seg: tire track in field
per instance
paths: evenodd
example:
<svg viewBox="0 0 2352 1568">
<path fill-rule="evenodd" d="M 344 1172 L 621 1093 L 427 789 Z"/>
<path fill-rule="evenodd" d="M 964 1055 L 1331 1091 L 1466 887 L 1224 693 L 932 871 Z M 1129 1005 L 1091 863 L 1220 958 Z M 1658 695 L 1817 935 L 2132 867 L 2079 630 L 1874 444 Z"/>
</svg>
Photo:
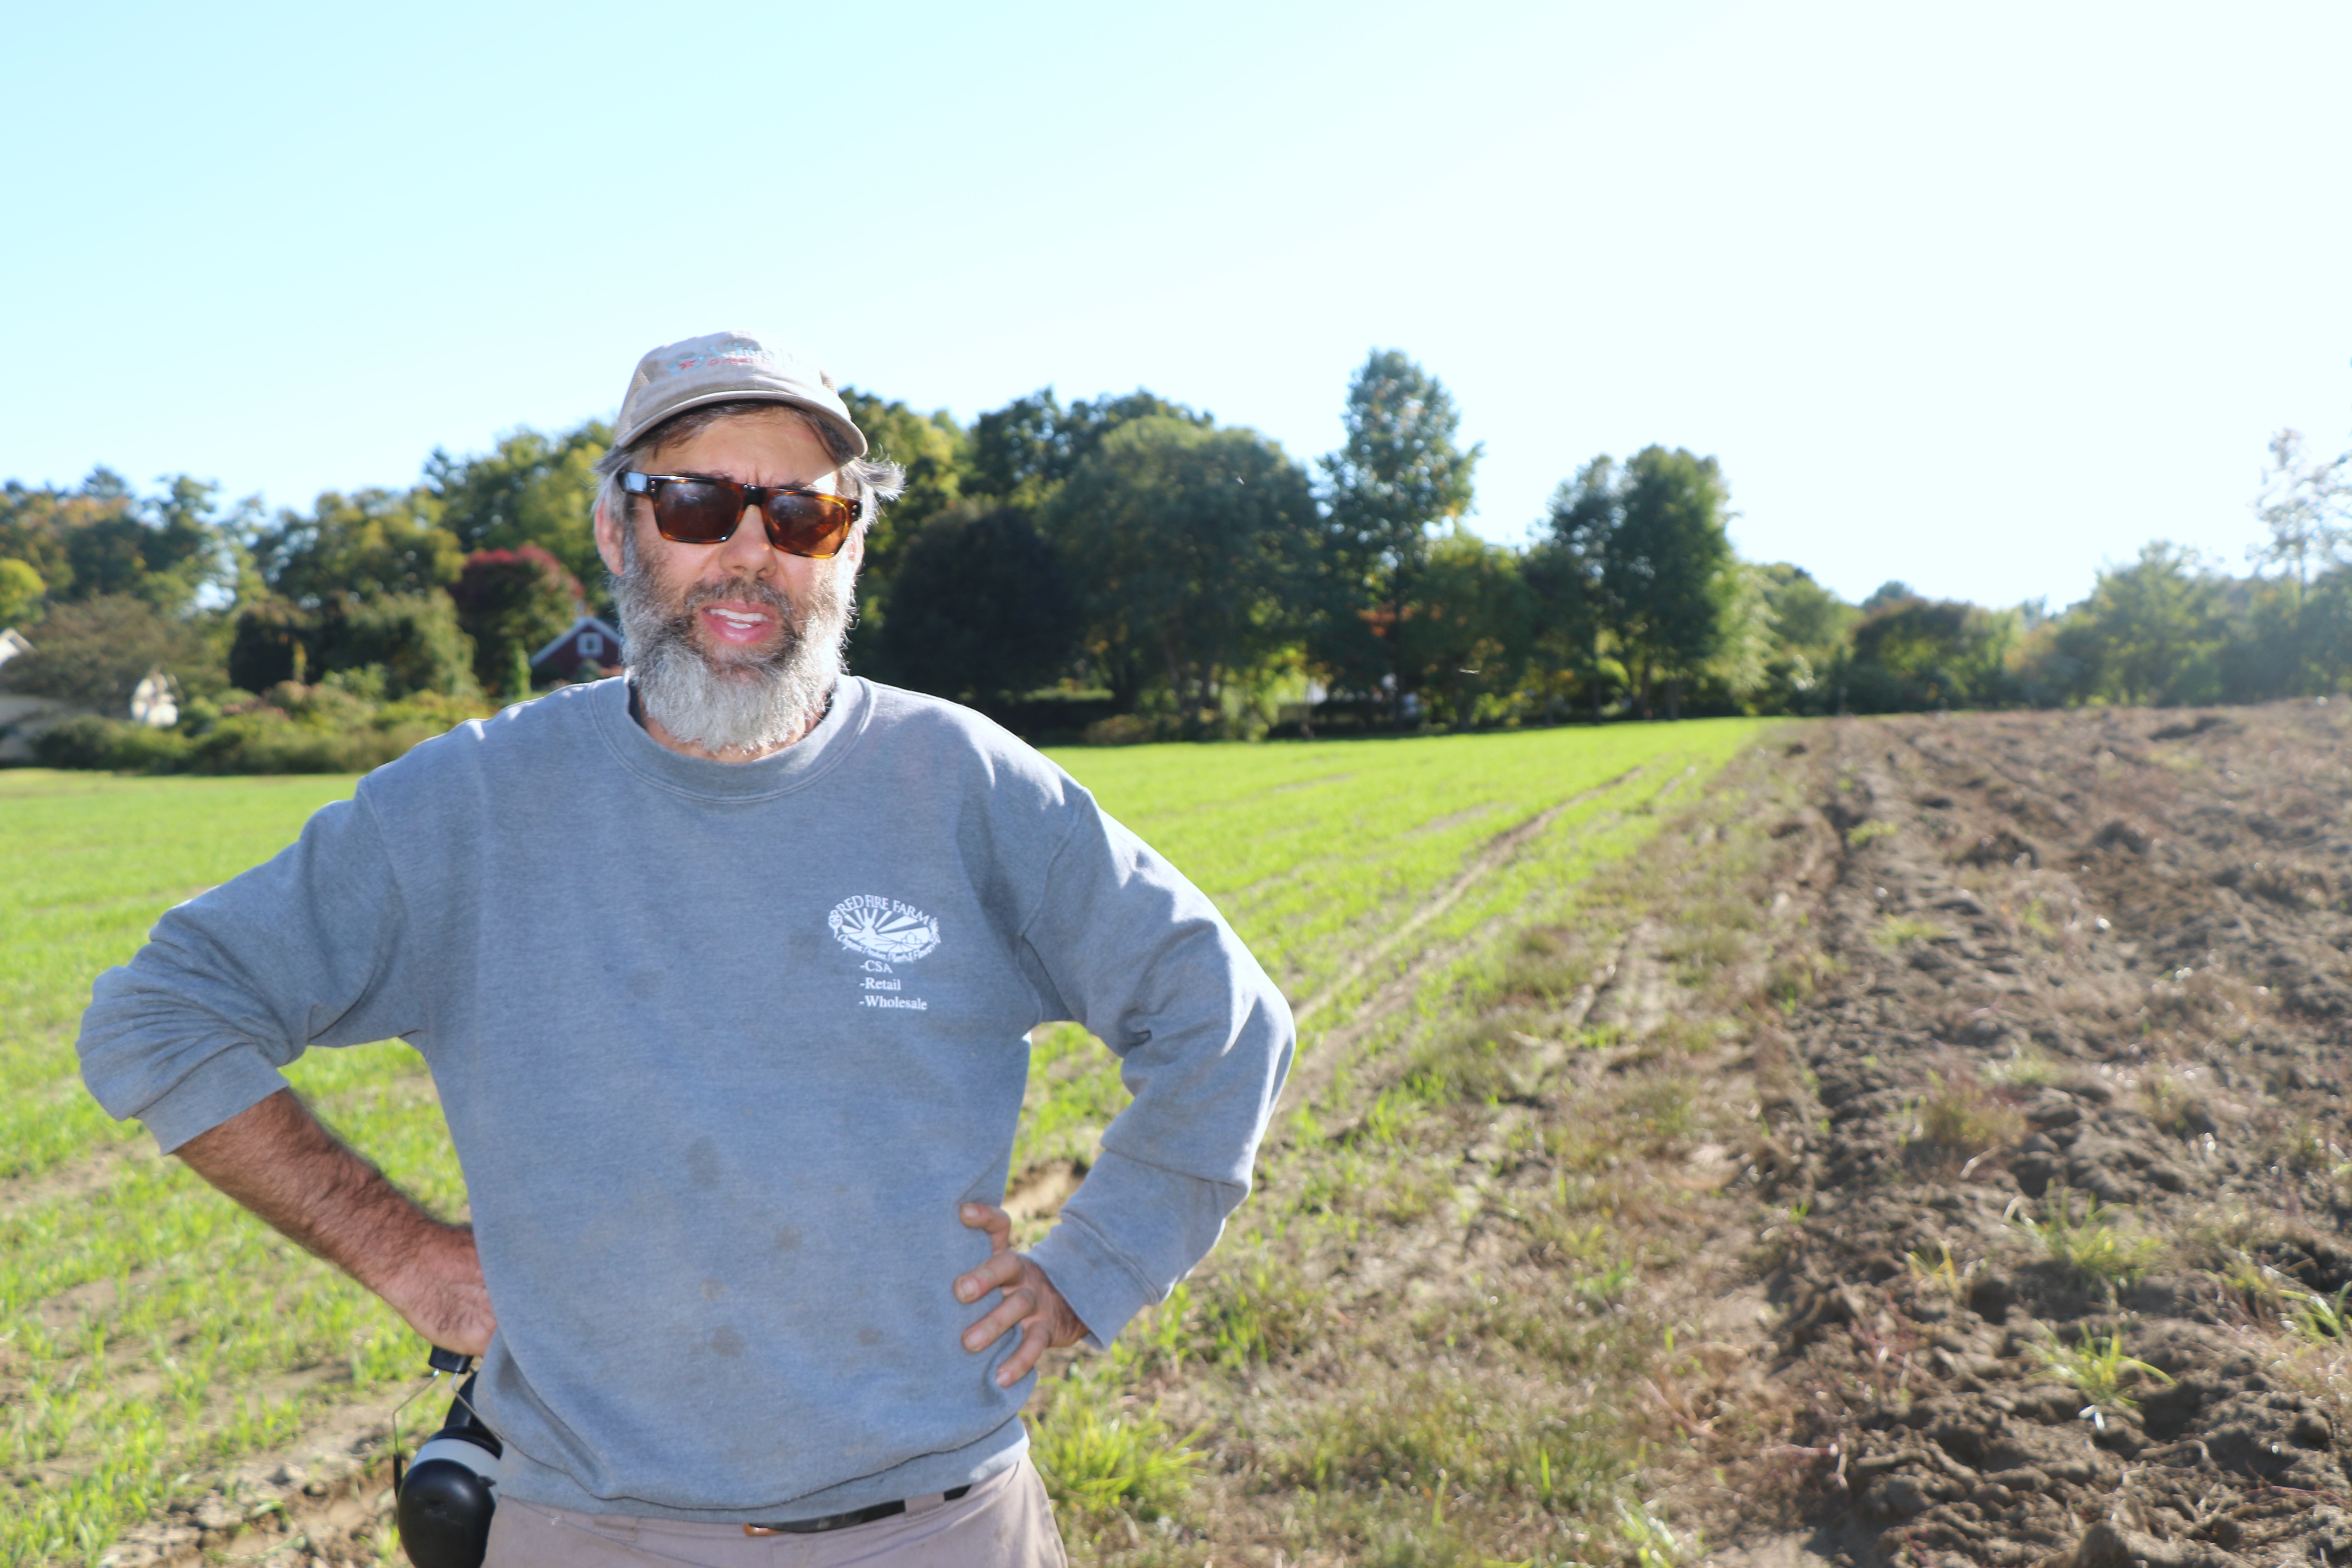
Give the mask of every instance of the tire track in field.
<svg viewBox="0 0 2352 1568">
<path fill-rule="evenodd" d="M 1601 795 L 1639 775 L 1644 769 L 1637 767 L 1542 810 L 1490 838 L 1465 869 L 1398 927 L 1372 945 L 1294 1011 L 1294 1020 L 1301 1026 L 1401 946 L 1413 933 L 1460 900 L 1477 882 L 1513 857 L 1519 848 L 1571 807 Z"/>
<path fill-rule="evenodd" d="M 1301 1026 L 1402 947 L 1412 934 L 1454 906 L 1483 879 L 1515 858 L 1520 850 L 1570 808 L 1611 793 L 1647 771 L 1646 765 L 1633 768 L 1542 810 L 1491 838 L 1459 875 L 1394 931 L 1370 948 L 1339 974 L 1293 1011 Z M 1408 1005 L 1420 983 L 1433 967 L 1453 963 L 1488 938 L 1486 927 L 1457 941 L 1418 954 L 1397 974 L 1380 987 L 1357 1014 L 1295 1061 L 1280 1103 L 1293 1108 L 1311 1104 L 1328 1086 L 1348 1049 L 1381 1022 Z M 1663 785 L 1651 804 L 1654 809 L 1698 771 L 1694 763 Z M 1287 1131 L 1279 1121 L 1268 1132 L 1268 1143 L 1286 1142 Z M 1622 814 L 1612 814 L 1604 820 L 1612 824 Z"/>
</svg>

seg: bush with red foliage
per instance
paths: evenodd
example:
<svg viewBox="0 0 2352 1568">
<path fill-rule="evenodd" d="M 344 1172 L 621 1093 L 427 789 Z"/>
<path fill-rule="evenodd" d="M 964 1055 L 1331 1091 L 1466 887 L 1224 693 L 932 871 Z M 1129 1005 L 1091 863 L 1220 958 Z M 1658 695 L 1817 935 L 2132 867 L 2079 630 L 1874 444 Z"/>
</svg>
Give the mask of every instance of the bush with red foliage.
<svg viewBox="0 0 2352 1568">
<path fill-rule="evenodd" d="M 579 613 L 584 596 L 579 581 L 545 549 L 528 542 L 514 550 L 481 550 L 467 556 L 457 583 L 449 590 L 463 627 L 475 641 L 474 668 L 485 690 L 505 691 L 513 684 L 518 662 L 567 630 Z"/>
</svg>

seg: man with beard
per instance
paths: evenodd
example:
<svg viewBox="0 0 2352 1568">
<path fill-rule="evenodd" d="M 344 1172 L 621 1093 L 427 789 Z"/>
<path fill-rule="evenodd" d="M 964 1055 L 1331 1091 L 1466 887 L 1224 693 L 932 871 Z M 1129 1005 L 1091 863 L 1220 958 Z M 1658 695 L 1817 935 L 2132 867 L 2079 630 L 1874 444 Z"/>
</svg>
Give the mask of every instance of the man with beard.
<svg viewBox="0 0 2352 1568">
<path fill-rule="evenodd" d="M 566 689 L 422 745 L 311 818 L 296 846 L 166 915 L 133 962 L 100 978 L 79 1043 L 92 1091 L 226 1192 L 381 1295 L 429 1342 L 482 1358 L 474 1405 L 505 1446 L 491 1563 L 1055 1563 L 1063 1555 L 1017 1414 L 1048 1346 L 1107 1342 L 1200 1260 L 1241 1196 L 1294 1043 L 1285 1002 L 1207 900 L 1050 763 L 968 710 L 843 675 L 840 658 L 866 529 L 897 487 L 821 371 L 740 334 L 712 334 L 646 355 L 624 403 L 595 518 L 631 660 L 628 678 Z M 436 1221 L 317 1122 L 278 1070 L 304 1049 L 400 1037 L 429 1063 L 467 1183 L 472 1225 Z M 1118 1053 L 1133 1100 L 1035 1252 L 1015 1251 L 1002 1207 L 1033 1026 L 1078 1019 Z"/>
</svg>

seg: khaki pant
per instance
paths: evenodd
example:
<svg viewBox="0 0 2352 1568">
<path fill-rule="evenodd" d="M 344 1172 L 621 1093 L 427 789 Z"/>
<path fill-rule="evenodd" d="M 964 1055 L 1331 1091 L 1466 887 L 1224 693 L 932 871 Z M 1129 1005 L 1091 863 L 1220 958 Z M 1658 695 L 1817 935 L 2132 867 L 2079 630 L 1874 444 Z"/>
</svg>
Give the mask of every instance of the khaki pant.
<svg viewBox="0 0 2352 1568">
<path fill-rule="evenodd" d="M 906 1513 L 824 1533 L 748 1536 L 741 1527 L 581 1513 L 522 1501 L 501 1501 L 493 1518 L 484 1568 L 1067 1568 L 1064 1549 L 1042 1481 L 1025 1456 L 1014 1467 L 977 1484 L 961 1499 L 913 1507 Z"/>
</svg>

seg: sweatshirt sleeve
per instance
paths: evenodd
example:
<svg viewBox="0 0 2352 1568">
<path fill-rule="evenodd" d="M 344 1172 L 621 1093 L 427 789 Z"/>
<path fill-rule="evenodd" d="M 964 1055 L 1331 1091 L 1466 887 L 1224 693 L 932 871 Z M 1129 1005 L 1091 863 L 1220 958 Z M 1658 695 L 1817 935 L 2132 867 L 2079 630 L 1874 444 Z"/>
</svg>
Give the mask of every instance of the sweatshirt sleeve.
<svg viewBox="0 0 2352 1568">
<path fill-rule="evenodd" d="M 1287 1002 L 1208 900 L 1138 838 L 1081 795 L 1083 814 L 1055 857 L 1042 904 L 1024 935 L 1050 987 L 1046 1000 L 1101 1038 L 1118 1058 L 1132 1102 L 1104 1132 L 1102 1153 L 1033 1256 L 1089 1329 L 1095 1347 L 1105 1346 L 1139 1310 L 1157 1302 L 1204 1257 L 1249 1187 L 1254 1159 L 1292 1059 L 1296 1034 Z"/>
<path fill-rule="evenodd" d="M 166 1153 L 288 1085 L 281 1069 L 310 1045 L 349 1045 L 409 1034 L 425 1025 L 416 995 L 392 970 L 404 914 L 389 859 L 369 808 L 358 799 L 330 804 L 311 816 L 296 843 L 259 867 L 165 912 L 131 963 L 99 976 L 77 1041 L 84 1079 L 95 1098 L 117 1120 L 140 1119 Z"/>
</svg>

